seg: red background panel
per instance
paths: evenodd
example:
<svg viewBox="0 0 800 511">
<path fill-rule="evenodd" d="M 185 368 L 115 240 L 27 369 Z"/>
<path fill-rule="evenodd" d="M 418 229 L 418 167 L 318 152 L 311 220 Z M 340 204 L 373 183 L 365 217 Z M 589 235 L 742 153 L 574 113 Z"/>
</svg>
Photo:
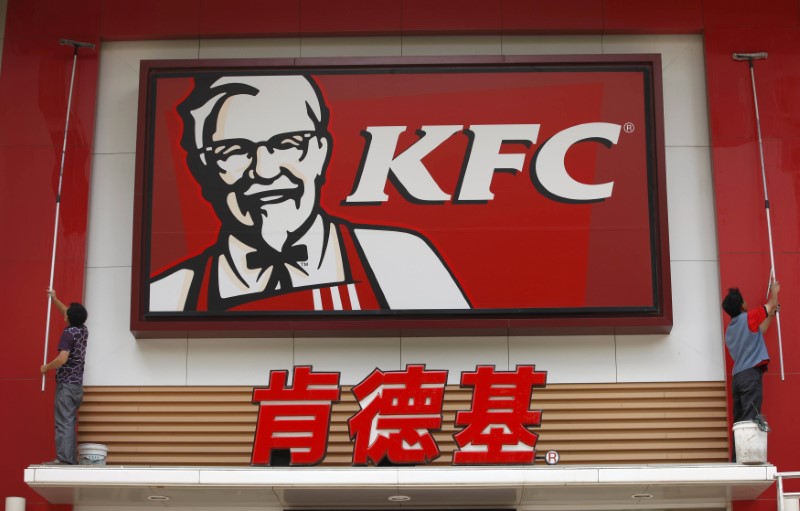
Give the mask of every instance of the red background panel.
<svg viewBox="0 0 800 511">
<path fill-rule="evenodd" d="M 101 0 L 82 0 L 78 2 L 64 2 L 48 0 L 9 1 L 6 12 L 7 21 L 5 32 L 6 41 L 22 38 L 42 38 L 56 41 L 61 38 L 65 38 L 82 41 L 94 39 L 97 35 L 98 24 L 101 16 Z M 37 51 L 30 53 L 41 56 L 47 56 L 49 52 Z"/>
<path fill-rule="evenodd" d="M 300 0 L 200 0 L 199 27 L 201 37 L 259 37 L 264 36 L 277 37 L 299 36 Z"/>
<path fill-rule="evenodd" d="M 579 33 L 600 31 L 603 27 L 603 0 L 544 0 L 540 1 L 520 0 L 502 0 L 502 24 L 504 33 L 542 33 L 557 32 L 562 33 L 566 32 Z"/>
<path fill-rule="evenodd" d="M 300 32 L 306 35 L 385 35 L 400 34 L 402 27 L 402 3 L 398 0 L 345 0 L 334 2 L 327 0 L 301 0 L 300 5 Z"/>
<path fill-rule="evenodd" d="M 768 58 L 754 61 L 754 73 L 763 138 L 775 138 L 800 137 L 800 120 L 795 114 L 800 108 L 800 68 L 797 64 L 797 49 L 800 39 L 799 31 L 779 28 L 768 30 L 752 28 L 726 30 L 712 29 L 707 32 L 706 43 L 706 69 L 714 69 L 714 73 L 707 73 L 712 112 L 711 129 L 715 139 L 744 138 L 756 141 L 756 125 L 750 69 L 748 61 L 733 61 L 732 53 L 767 52 Z M 717 113 L 714 108 L 725 108 Z"/>
<path fill-rule="evenodd" d="M 41 358 L 46 284 L 49 273 L 49 240 L 53 218 L 53 174 L 59 152 L 71 52 L 56 41 L 61 37 L 87 41 L 194 37 L 198 34 L 230 37 L 305 35 L 300 29 L 341 34 L 373 23 L 393 35 L 399 25 L 405 34 L 535 33 L 682 33 L 703 31 L 720 251 L 721 296 L 726 286 L 741 285 L 747 296 L 763 294 L 768 257 L 763 207 L 758 197 L 758 164 L 754 151 L 755 128 L 747 63 L 731 61 L 732 52 L 768 51 L 769 59 L 756 63 L 767 162 L 776 219 L 777 269 L 784 286 L 782 298 L 787 378 L 781 382 L 774 367 L 766 376 L 765 410 L 772 427 L 769 458 L 781 471 L 800 471 L 800 446 L 792 436 L 799 418 L 795 403 L 800 383 L 800 358 L 795 343 L 800 273 L 797 258 L 798 225 L 796 171 L 800 88 L 797 80 L 800 58 L 800 4 L 795 0 L 701 0 L 702 26 L 697 28 L 697 1 L 655 2 L 568 0 L 444 1 L 400 0 L 384 4 L 391 17 L 367 9 L 350 20 L 344 14 L 329 23 L 319 20 L 320 12 L 300 0 L 281 2 L 282 10 L 267 12 L 276 3 L 256 0 L 187 0 L 130 2 L 123 0 L 85 0 L 77 3 L 54 0 L 8 0 L 0 89 L 0 146 L 2 237 L 3 309 L 12 320 L 5 325 L 11 362 L 0 369 L 0 396 L 4 410 L 15 412 L 15 421 L 3 421 L 1 436 L 7 440 L 0 469 L 0 494 L 27 496 L 29 510 L 54 509 L 21 481 L 24 466 L 52 457 L 52 393 L 41 394 L 38 368 Z M 71 144 L 92 146 L 96 90 L 96 53 L 87 51 L 81 62 L 75 104 L 80 120 L 73 123 L 81 134 L 70 136 Z M 85 254 L 74 247 L 85 245 L 86 216 L 78 212 L 72 238 L 58 263 L 56 284 L 62 298 L 81 299 Z M 756 501 L 733 503 L 736 511 L 775 511 L 774 488 Z M 65 196 L 86 197 L 88 179 L 66 182 Z M 774 331 L 767 337 L 773 360 L 777 357 Z"/>
<path fill-rule="evenodd" d="M 125 0 L 102 0 L 102 16 L 100 24 L 101 33 L 104 40 L 134 40 L 196 38 L 200 33 L 200 11 L 201 5 L 198 0 L 137 0 L 133 2 Z"/>
<path fill-rule="evenodd" d="M 0 147 L 0 165 L 3 170 L 0 191 L 0 200 L 4 208 L 8 208 L 6 219 L 10 220 L 15 218 L 19 211 L 25 211 L 28 222 L 4 222 L 4 233 L 8 235 L 7 240 L 19 240 L 15 243 L 10 242 L 4 243 L 4 250 L 0 252 L 0 256 L 3 260 L 24 263 L 36 260 L 49 262 L 50 258 L 53 231 L 52 227 L 55 213 L 58 160 L 53 147 Z M 43 220 L 47 222 L 41 229 L 30 229 L 30 222 L 38 222 Z M 31 197 L 18 192 L 26 189 Z M 56 182 L 50 179 L 55 176 Z"/>
<path fill-rule="evenodd" d="M 703 27 L 702 10 L 702 0 L 671 0 L 667 2 L 645 2 L 637 0 L 603 0 L 604 29 L 606 33 L 640 33 L 644 31 L 651 33 L 696 33 L 701 31 Z"/>
<path fill-rule="evenodd" d="M 767 2 L 755 2 L 751 0 L 703 0 L 704 27 L 709 28 L 757 28 L 762 30 L 762 36 L 767 37 L 770 31 L 781 28 L 800 28 L 800 4 L 795 0 L 771 0 Z"/>
<path fill-rule="evenodd" d="M 450 33 L 496 33 L 500 31 L 502 25 L 501 14 L 501 2 L 487 2 L 483 0 L 402 0 L 402 28 L 404 34 L 449 32 Z"/>
<path fill-rule="evenodd" d="M 70 78 L 73 64 L 73 47 L 60 45 L 58 37 L 7 37 L 3 47 L 3 78 L 0 82 L 0 111 L 4 120 L 0 125 L 0 147 L 38 146 L 53 146 L 60 156 L 62 146 Z M 76 67 L 77 76 L 75 80 L 68 141 L 69 145 L 91 145 L 95 109 L 94 92 L 96 88 L 98 67 L 97 50 L 85 48 L 80 50 L 80 57 Z"/>
<path fill-rule="evenodd" d="M 772 222 L 774 246 L 776 252 L 793 253 L 800 253 L 800 231 L 790 228 L 800 215 L 800 138 L 770 138 L 763 141 L 765 164 Z M 760 163 L 754 171 L 760 171 Z"/>
<path fill-rule="evenodd" d="M 321 194 L 323 211 L 356 223 L 409 229 L 427 238 L 437 249 L 476 309 L 527 309 L 642 308 L 654 306 L 651 227 L 648 198 L 648 177 L 656 179 L 655 161 L 648 166 L 646 142 L 648 131 L 643 73 L 620 71 L 608 64 L 606 70 L 559 72 L 461 72 L 391 73 L 370 70 L 312 73 L 331 112 L 332 155 Z M 468 137 L 459 130 L 423 159 L 433 179 L 453 199 L 442 204 L 414 204 L 389 183 L 384 187 L 390 199 L 378 205 L 355 205 L 345 202 L 357 182 L 365 141 L 360 134 L 370 126 L 405 126 L 396 154 L 418 141 L 417 130 L 436 125 L 469 125 L 528 124 L 540 125 L 536 141 L 530 148 L 509 141 L 502 150 L 527 155 L 520 173 L 495 172 L 491 188 L 494 198 L 485 204 L 456 204 L 456 189 L 469 146 Z M 177 145 L 183 125 L 174 110 L 192 85 L 190 78 L 158 78 L 154 120 L 152 230 L 150 273 L 153 277 L 181 260 L 199 253 L 216 241 L 220 224 L 185 164 L 185 151 Z M 567 153 L 566 165 L 573 179 L 583 183 L 614 183 L 613 195 L 604 201 L 585 204 L 568 204 L 545 197 L 533 185 L 529 170 L 533 154 L 558 132 L 585 122 L 601 122 L 638 126 L 631 134 L 621 130 L 618 143 L 611 149 L 596 143 L 577 144 Z M 497 262 L 489 272 L 486 268 L 487 259 Z M 625 247 L 627 257 L 620 257 L 620 247 Z"/>
<path fill-rule="evenodd" d="M 763 137 L 764 157 L 771 208 L 777 277 L 781 282 L 781 329 L 786 380 L 781 380 L 776 322 L 765 337 L 772 361 L 765 377 L 764 413 L 774 429 L 769 438 L 769 459 L 781 472 L 798 470 L 800 448 L 792 435 L 798 419 L 796 407 L 786 405 L 795 399 L 800 373 L 800 358 L 795 341 L 798 331 L 797 314 L 786 312 L 797 308 L 800 285 L 800 259 L 797 252 L 798 225 L 797 140 L 795 106 L 800 99 L 800 90 L 794 85 L 797 65 L 800 58 L 800 31 L 796 29 L 798 19 L 796 2 L 775 2 L 763 8 L 744 2 L 704 2 L 705 22 L 708 27 L 705 38 L 707 79 L 709 102 L 720 264 L 720 300 L 728 287 L 740 287 L 751 308 L 765 299 L 770 266 L 768 238 L 749 63 L 732 60 L 731 53 L 768 51 L 768 59 L 754 62 Z M 734 510 L 764 510 L 776 507 L 773 487 L 758 500 L 749 502 L 734 502 Z M 788 488 L 794 492 L 800 487 L 796 481 L 789 481 Z M 728 372 L 733 366 L 728 356 Z"/>
<path fill-rule="evenodd" d="M 717 202 L 718 246 L 721 253 L 732 252 L 751 252 L 765 249 L 768 245 L 763 188 L 757 142 L 742 142 L 715 146 L 712 150 L 715 188 L 719 191 Z"/>
<path fill-rule="evenodd" d="M 68 511 L 72 506 L 50 505 L 23 482 L 23 471 L 31 464 L 54 458 L 55 445 L 53 427 L 54 382 L 51 375 L 46 393 L 41 392 L 40 380 L 37 363 L 32 374 L 37 384 L 33 385 L 29 379 L 0 379 L 0 400 L 5 410 L 2 433 L 8 438 L 3 450 L 3 461 L 0 465 L 0 489 L 3 499 L 7 496 L 20 496 L 26 498 L 26 511 Z"/>
</svg>

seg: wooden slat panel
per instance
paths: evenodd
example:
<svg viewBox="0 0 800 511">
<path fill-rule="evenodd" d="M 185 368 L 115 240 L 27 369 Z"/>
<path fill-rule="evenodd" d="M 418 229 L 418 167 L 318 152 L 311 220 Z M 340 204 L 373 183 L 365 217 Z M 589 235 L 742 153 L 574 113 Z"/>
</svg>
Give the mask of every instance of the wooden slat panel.
<svg viewBox="0 0 800 511">
<path fill-rule="evenodd" d="M 543 410 L 543 426 L 534 430 L 539 436 L 537 451 L 559 450 L 562 464 L 698 462 L 717 462 L 728 460 L 728 437 L 725 387 L 723 382 L 692 382 L 684 383 L 600 384 L 551 385 L 534 391 L 531 408 Z M 249 465 L 258 407 L 251 403 L 252 387 L 87 387 L 80 415 L 79 443 L 105 443 L 109 448 L 108 463 L 130 465 Z M 348 387 L 342 388 L 341 401 L 333 407 L 326 466 L 351 465 L 352 445 L 347 428 L 347 420 L 360 409 Z M 447 387 L 443 412 L 444 428 L 433 433 L 442 455 L 432 465 L 450 465 L 455 444 L 452 436 L 458 429 L 453 424 L 456 411 L 470 409 L 472 392 L 469 388 Z"/>
</svg>

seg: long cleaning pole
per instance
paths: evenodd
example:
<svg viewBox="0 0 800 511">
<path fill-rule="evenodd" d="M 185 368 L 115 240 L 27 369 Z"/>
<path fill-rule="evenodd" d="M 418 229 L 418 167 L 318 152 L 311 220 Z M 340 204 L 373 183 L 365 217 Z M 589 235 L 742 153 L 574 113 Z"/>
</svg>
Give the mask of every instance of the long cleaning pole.
<svg viewBox="0 0 800 511">
<path fill-rule="evenodd" d="M 61 200 L 61 192 L 62 186 L 69 125 L 75 73 L 78 53 L 78 49 L 82 47 L 94 48 L 94 44 L 74 41 L 66 39 L 60 39 L 59 44 L 73 47 L 73 59 L 68 98 L 64 133 L 61 156 L 59 176 L 57 192 L 53 239 L 49 283 L 48 289 L 53 289 L 54 277 L 55 262 L 57 247 L 57 238 Z M 47 364 L 50 318 L 51 320 L 51 299 L 48 294 L 47 305 L 47 312 L 46 316 L 43 364 Z M 42 392 L 44 392 L 46 380 L 44 373 L 42 376 Z"/>
<path fill-rule="evenodd" d="M 733 53 L 733 60 L 744 60 L 748 61 L 752 86 L 759 152 L 767 223 L 770 258 L 771 267 L 769 280 L 769 284 L 777 280 L 774 254 L 770 203 L 768 194 L 762 138 L 754 69 L 754 60 L 761 59 L 766 59 L 768 55 L 765 51 L 756 53 Z M 781 372 L 781 380 L 785 380 L 784 363 L 783 356 L 780 314 L 776 310 L 776 321 L 778 340 L 780 368 Z"/>
</svg>

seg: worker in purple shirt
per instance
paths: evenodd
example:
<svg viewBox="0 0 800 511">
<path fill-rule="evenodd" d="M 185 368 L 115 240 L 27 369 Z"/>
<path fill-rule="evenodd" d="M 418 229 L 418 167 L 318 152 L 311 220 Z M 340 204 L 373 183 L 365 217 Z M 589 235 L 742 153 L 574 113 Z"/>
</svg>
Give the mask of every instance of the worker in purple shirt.
<svg viewBox="0 0 800 511">
<path fill-rule="evenodd" d="M 56 368 L 55 421 L 56 458 L 44 464 L 53 465 L 77 465 L 76 428 L 78 410 L 83 398 L 83 377 L 86 351 L 89 333 L 85 324 L 88 314 L 84 306 L 74 302 L 67 306 L 57 298 L 54 290 L 50 289 L 48 293 L 54 305 L 63 315 L 68 325 L 63 330 L 58 347 L 58 354 L 54 359 L 39 368 L 42 375 Z"/>
</svg>

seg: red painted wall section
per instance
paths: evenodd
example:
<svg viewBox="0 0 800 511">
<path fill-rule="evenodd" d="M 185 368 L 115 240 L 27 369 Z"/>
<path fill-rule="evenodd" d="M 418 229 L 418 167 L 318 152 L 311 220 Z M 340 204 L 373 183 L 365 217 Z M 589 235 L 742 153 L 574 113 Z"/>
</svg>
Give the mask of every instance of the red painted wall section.
<svg viewBox="0 0 800 511">
<path fill-rule="evenodd" d="M 120 0 L 8 0 L 0 89 L 0 206 L 3 246 L 0 256 L 4 288 L 0 302 L 6 318 L 5 363 L 0 366 L 0 397 L 5 412 L 0 433 L 5 442 L 0 470 L 0 496 L 26 496 L 29 510 L 54 509 L 23 483 L 23 468 L 53 457 L 52 406 L 54 381 L 49 377 L 47 392 L 41 393 L 38 369 L 43 356 L 49 270 L 58 173 L 72 60 L 71 48 L 58 45 L 59 37 L 84 41 L 238 37 L 458 34 L 619 34 L 704 33 L 722 287 L 740 286 L 751 303 L 758 303 L 765 291 L 770 266 L 748 64 L 731 60 L 731 52 L 767 51 L 770 58 L 755 65 L 773 220 L 777 272 L 782 284 L 782 328 L 786 379 L 781 381 L 775 327 L 767 337 L 773 362 L 765 381 L 765 411 L 773 429 L 769 439 L 769 459 L 782 471 L 800 471 L 800 443 L 793 439 L 800 412 L 794 404 L 800 391 L 800 349 L 797 341 L 800 301 L 800 114 L 800 3 L 796 0 L 678 0 L 671 2 L 642 2 L 638 0 L 504 0 L 497 2 L 470 0 L 343 0 L 339 3 L 319 0 L 143 0 L 136 2 Z M 81 300 L 84 280 L 87 215 L 99 50 L 80 50 L 63 189 L 54 287 L 65 300 Z M 774 510 L 774 487 L 756 501 L 735 503 L 736 510 Z M 49 358 L 53 356 L 62 319 L 52 318 Z M 787 481 L 788 491 L 800 491 L 798 483 Z"/>
<path fill-rule="evenodd" d="M 327 0 L 303 0 L 299 6 L 299 30 L 304 35 L 375 35 L 399 34 L 403 27 L 403 4 L 394 0 L 344 0 L 337 2 L 331 2 Z"/>
<path fill-rule="evenodd" d="M 168 1 L 158 0 L 115 1 L 101 0 L 101 15 L 100 24 L 101 34 L 104 40 L 132 40 L 197 38 L 199 34 L 200 14 L 201 3 L 196 0 L 172 0 Z"/>
<path fill-rule="evenodd" d="M 773 429 L 769 436 L 769 460 L 782 472 L 800 469 L 800 444 L 796 440 L 796 426 L 800 420 L 800 411 L 794 404 L 800 388 L 800 351 L 797 341 L 800 316 L 794 312 L 800 304 L 800 142 L 800 18 L 798 2 L 781 0 L 757 6 L 748 2 L 708 2 L 704 3 L 706 60 L 720 263 L 721 297 L 728 287 L 739 287 L 750 305 L 755 306 L 764 301 L 770 270 L 769 241 L 750 69 L 748 63 L 732 60 L 732 52 L 768 52 L 768 59 L 753 62 L 760 117 L 768 195 L 770 199 L 776 272 L 781 284 L 781 326 L 785 379 L 781 380 L 777 326 L 774 322 L 766 337 L 772 361 L 764 380 L 764 412 Z M 734 503 L 735 511 L 758 511 L 776 508 L 774 486 L 756 501 Z M 786 480 L 786 491 L 800 491 L 800 480 Z"/>
<path fill-rule="evenodd" d="M 300 2 L 295 0 L 201 0 L 199 15 L 199 34 L 203 37 L 295 37 L 299 35 L 300 7 Z M 326 10 L 331 10 L 339 2 L 326 2 Z M 344 10 L 336 10 L 338 15 Z M 374 2 L 379 5 L 384 2 Z"/>
<path fill-rule="evenodd" d="M 666 2 L 644 2 L 633 0 L 605 0 L 603 4 L 604 8 L 604 32 L 612 33 L 696 33 L 701 31 L 703 27 L 702 18 L 702 0 L 673 0 Z"/>
<path fill-rule="evenodd" d="M 82 3 L 13 1 L 8 3 L 0 91 L 0 166 L 2 179 L 0 189 L 3 249 L 0 253 L 3 288 L 2 307 L 5 318 L 4 362 L 0 367 L 0 398 L 4 412 L 0 433 L 4 439 L 3 461 L 0 465 L 0 496 L 20 495 L 27 499 L 29 510 L 55 509 L 23 484 L 23 471 L 29 464 L 54 458 L 53 409 L 54 379 L 50 374 L 44 394 L 38 369 L 43 359 L 48 301 L 45 293 L 49 280 L 56 199 L 73 54 L 71 47 L 59 45 L 59 38 L 99 42 L 100 0 L 88 0 Z M 98 63 L 96 50 L 82 50 L 77 66 L 65 164 L 54 286 L 64 300 L 80 301 L 83 291 L 86 244 L 87 211 Z M 54 357 L 63 319 L 56 311 L 51 320 L 48 359 Z"/>
</svg>

